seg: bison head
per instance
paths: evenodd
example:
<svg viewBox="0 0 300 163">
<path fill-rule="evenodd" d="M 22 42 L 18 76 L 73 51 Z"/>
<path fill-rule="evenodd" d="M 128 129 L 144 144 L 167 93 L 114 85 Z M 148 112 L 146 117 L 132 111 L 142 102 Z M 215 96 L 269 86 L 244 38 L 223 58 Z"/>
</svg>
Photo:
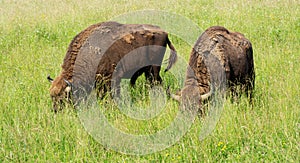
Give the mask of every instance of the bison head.
<svg viewBox="0 0 300 163">
<path fill-rule="evenodd" d="M 56 112 L 62 109 L 66 102 L 70 102 L 71 96 L 72 85 L 69 81 L 65 79 L 61 76 L 59 76 L 54 80 L 48 75 L 47 79 L 52 83 L 51 87 L 50 88 L 50 94 L 53 104 L 53 108 L 54 112 Z"/>
</svg>

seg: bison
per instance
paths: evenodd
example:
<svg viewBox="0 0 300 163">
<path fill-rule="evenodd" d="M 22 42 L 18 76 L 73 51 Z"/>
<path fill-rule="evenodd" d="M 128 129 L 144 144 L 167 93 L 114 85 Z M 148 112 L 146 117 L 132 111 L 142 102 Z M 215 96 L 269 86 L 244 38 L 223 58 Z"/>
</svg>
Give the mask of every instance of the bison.
<svg viewBox="0 0 300 163">
<path fill-rule="evenodd" d="M 192 85 L 198 89 L 193 91 L 197 91 L 201 94 L 206 94 L 213 89 L 217 90 L 220 87 L 222 92 L 226 86 L 233 96 L 240 95 L 241 92 L 245 92 L 250 99 L 252 100 L 255 81 L 255 77 L 252 46 L 249 40 L 245 38 L 243 34 L 236 32 L 232 32 L 221 26 L 212 26 L 204 31 L 198 39 L 195 44 L 190 55 L 189 64 L 185 81 L 185 85 L 183 89 L 175 95 L 172 95 L 173 99 L 178 100 L 183 96 L 193 96 L 189 94 L 195 94 L 189 89 Z M 221 86 L 225 84 L 225 86 Z"/>
<path fill-rule="evenodd" d="M 53 103 L 53 108 L 55 112 L 61 109 L 65 101 L 78 102 L 82 93 L 89 94 L 92 89 L 96 88 L 98 97 L 102 98 L 107 92 L 112 90 L 112 86 L 118 90 L 121 78 L 130 78 L 130 83 L 133 87 L 139 75 L 145 74 L 146 79 L 151 83 L 161 83 L 162 80 L 159 74 L 167 45 L 170 47 L 170 55 L 167 67 L 164 71 L 168 71 L 176 61 L 177 57 L 176 51 L 168 37 L 168 33 L 157 26 L 146 24 L 121 24 L 117 22 L 110 21 L 92 25 L 75 36 L 70 44 L 62 65 L 62 70 L 59 76 L 54 80 L 48 76 L 48 80 L 52 82 L 50 89 L 50 93 Z"/>
</svg>

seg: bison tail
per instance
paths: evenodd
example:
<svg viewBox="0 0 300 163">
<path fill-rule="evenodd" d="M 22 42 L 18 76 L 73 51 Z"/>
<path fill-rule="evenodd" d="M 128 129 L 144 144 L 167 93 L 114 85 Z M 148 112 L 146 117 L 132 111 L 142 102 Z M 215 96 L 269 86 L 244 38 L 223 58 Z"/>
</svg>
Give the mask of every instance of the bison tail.
<svg viewBox="0 0 300 163">
<path fill-rule="evenodd" d="M 170 41 L 168 37 L 167 38 L 167 43 L 171 51 L 170 52 L 170 56 L 168 60 L 168 65 L 166 69 L 165 68 L 165 72 L 169 70 L 175 63 L 177 60 L 177 53 L 175 48 Z"/>
</svg>

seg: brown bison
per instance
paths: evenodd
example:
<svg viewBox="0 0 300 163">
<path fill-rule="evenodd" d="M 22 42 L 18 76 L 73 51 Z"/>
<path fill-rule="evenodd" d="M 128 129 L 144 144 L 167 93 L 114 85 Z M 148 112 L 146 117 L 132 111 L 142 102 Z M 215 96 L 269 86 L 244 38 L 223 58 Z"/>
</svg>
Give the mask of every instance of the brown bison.
<svg viewBox="0 0 300 163">
<path fill-rule="evenodd" d="M 195 44 L 192 50 L 189 61 L 189 69 L 188 69 L 184 88 L 176 95 L 171 96 L 178 101 L 183 96 L 190 96 L 191 91 L 185 91 L 191 86 L 197 87 L 197 89 L 193 91 L 198 91 L 202 94 L 206 94 L 214 87 L 216 91 L 219 88 L 224 91 L 225 86 L 231 91 L 232 95 L 237 95 L 241 91 L 246 93 L 251 101 L 253 94 L 255 77 L 252 46 L 249 40 L 245 38 L 243 34 L 236 32 L 232 32 L 221 26 L 213 26 L 204 31 Z"/>
<path fill-rule="evenodd" d="M 168 65 L 165 71 L 169 70 L 176 61 L 177 57 L 176 51 L 169 39 L 167 33 L 157 26 L 145 24 L 122 24 L 110 21 L 92 25 L 78 34 L 71 42 L 63 62 L 61 74 L 54 80 L 48 76 L 48 80 L 52 82 L 50 92 L 53 102 L 53 109 L 57 112 L 64 102 L 72 97 L 72 102 L 77 102 L 85 94 L 89 94 L 93 88 L 96 88 L 97 94 L 101 99 L 108 91 L 112 90 L 112 86 L 118 90 L 121 78 L 131 78 L 130 83 L 133 86 L 140 75 L 145 74 L 146 79 L 151 83 L 161 83 L 162 80 L 159 74 L 163 58 L 166 50 L 167 44 L 172 51 L 168 60 Z"/>
</svg>

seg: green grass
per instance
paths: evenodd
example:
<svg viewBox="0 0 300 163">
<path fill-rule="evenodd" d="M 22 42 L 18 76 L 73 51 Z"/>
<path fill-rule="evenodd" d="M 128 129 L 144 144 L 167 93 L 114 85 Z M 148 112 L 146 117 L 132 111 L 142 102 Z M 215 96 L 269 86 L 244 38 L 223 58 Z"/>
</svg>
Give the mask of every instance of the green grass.
<svg viewBox="0 0 300 163">
<path fill-rule="evenodd" d="M 134 161 L 139 162 L 153 161 L 168 162 L 194 161 L 205 162 L 227 161 L 232 162 L 300 162 L 300 99 L 300 50 L 300 3 L 296 1 L 257 0 L 253 1 L 184 1 L 167 2 L 159 1 L 110 1 L 32 1 L 16 1 L 0 0 L 0 7 L 0 162 L 130 162 Z M 93 139 L 85 130 L 81 124 L 76 113 L 69 108 L 58 114 L 54 114 L 51 110 L 51 100 L 49 96 L 49 89 L 50 85 L 46 79 L 47 75 L 55 76 L 59 74 L 61 65 L 69 43 L 76 34 L 90 25 L 99 22 L 109 20 L 123 13 L 145 9 L 154 9 L 172 12 L 186 17 L 194 22 L 204 30 L 213 25 L 221 25 L 231 30 L 243 33 L 253 43 L 256 75 L 256 93 L 254 107 L 249 106 L 246 99 L 242 98 L 240 104 L 225 102 L 221 118 L 212 134 L 202 141 L 197 140 L 201 125 L 198 117 L 189 132 L 174 145 L 167 149 L 156 153 L 143 156 L 135 156 L 125 155 L 106 148 Z M 133 120 L 122 114 L 111 102 L 101 103 L 110 122 L 123 131 L 135 134 L 144 134 L 156 132 L 167 126 L 173 120 L 178 108 L 178 103 L 168 100 L 166 107 L 158 117 L 150 121 L 139 121 Z M 171 35 L 171 40 L 181 56 L 188 59 L 191 46 Z M 178 85 L 172 81 L 171 75 L 162 73 L 166 85 L 170 83 L 173 89 L 179 89 Z M 138 89 L 144 89 L 140 78 Z M 147 106 L 146 102 L 140 101 L 141 106 Z M 132 90 L 134 94 L 138 94 L 136 90 Z"/>
</svg>

